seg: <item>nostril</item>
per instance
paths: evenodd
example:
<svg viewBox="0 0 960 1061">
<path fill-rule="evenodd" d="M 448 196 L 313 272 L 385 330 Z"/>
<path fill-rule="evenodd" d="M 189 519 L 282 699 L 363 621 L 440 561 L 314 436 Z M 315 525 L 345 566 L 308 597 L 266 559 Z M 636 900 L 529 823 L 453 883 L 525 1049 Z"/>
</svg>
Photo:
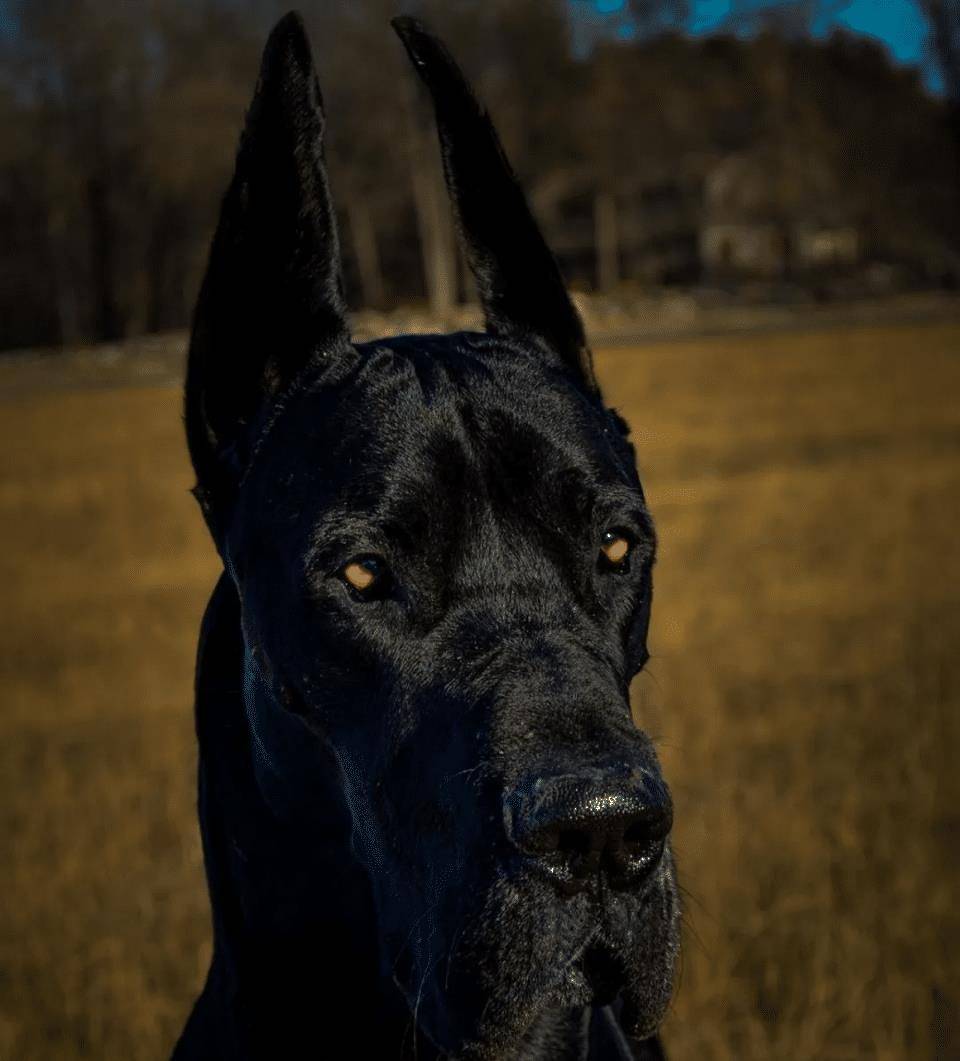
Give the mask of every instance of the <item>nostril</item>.
<svg viewBox="0 0 960 1061">
<path fill-rule="evenodd" d="M 612 884 L 619 888 L 637 888 L 654 873 L 661 862 L 672 823 L 672 805 L 664 790 L 661 801 L 648 803 L 625 823 L 618 844 L 608 846 L 606 862 Z"/>
<path fill-rule="evenodd" d="M 624 847 L 628 852 L 637 851 L 644 851 L 657 844 L 662 844 L 669 832 L 670 822 L 661 815 L 651 816 L 646 815 L 628 823 L 622 834 L 622 842 Z"/>
<path fill-rule="evenodd" d="M 556 850 L 558 854 L 572 858 L 578 856 L 588 854 L 592 846 L 590 834 L 578 829 L 567 828 L 560 831 L 557 839 Z"/>
<path fill-rule="evenodd" d="M 622 838 L 624 847 L 629 853 L 640 852 L 650 846 L 650 835 L 646 823 L 639 820 L 629 825 L 625 830 Z"/>
</svg>

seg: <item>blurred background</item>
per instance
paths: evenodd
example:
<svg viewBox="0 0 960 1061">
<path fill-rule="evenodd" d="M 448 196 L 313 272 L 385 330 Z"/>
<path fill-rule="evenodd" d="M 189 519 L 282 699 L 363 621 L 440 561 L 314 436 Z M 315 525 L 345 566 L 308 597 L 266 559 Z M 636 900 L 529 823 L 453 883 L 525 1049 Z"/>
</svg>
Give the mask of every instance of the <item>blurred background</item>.
<svg viewBox="0 0 960 1061">
<path fill-rule="evenodd" d="M 606 395 L 632 423 L 645 485 L 662 542 L 650 664 L 633 689 L 636 719 L 656 737 L 677 802 L 677 854 L 687 897 L 683 972 L 664 1036 L 673 1059 L 960 1059 L 960 539 L 960 4 L 955 0 L 350 0 L 304 0 L 329 116 L 328 155 L 358 336 L 471 325 L 477 314 L 447 207 L 429 115 L 387 19 L 400 10 L 420 15 L 445 36 L 488 105 L 587 322 Z M 187 325 L 267 30 L 285 6 L 270 0 L 0 0 L 0 896 L 0 1059 L 166 1058 L 205 973 L 210 932 L 195 814 L 191 681 L 197 626 L 218 565 L 191 499 L 179 399 Z"/>
<path fill-rule="evenodd" d="M 960 118 L 960 34 L 956 0 L 799 0 L 777 3 L 706 0 L 439 0 L 410 5 L 443 32 L 476 79 L 570 282 L 582 290 L 612 295 L 622 286 L 692 291 L 697 304 L 735 295 L 754 300 L 835 299 L 960 285 Z M 281 6 L 273 0 L 142 0 L 126 3 L 4 0 L 0 5 L 0 231 L 0 349 L 106 341 L 186 326 L 265 32 Z M 466 293 L 446 207 L 439 194 L 433 135 L 417 121 L 415 92 L 387 23 L 394 0 L 316 1 L 302 5 L 313 32 L 331 119 L 329 155 L 342 218 L 348 287 L 355 304 L 380 310 L 423 299 L 435 314 L 447 314 Z"/>
</svg>

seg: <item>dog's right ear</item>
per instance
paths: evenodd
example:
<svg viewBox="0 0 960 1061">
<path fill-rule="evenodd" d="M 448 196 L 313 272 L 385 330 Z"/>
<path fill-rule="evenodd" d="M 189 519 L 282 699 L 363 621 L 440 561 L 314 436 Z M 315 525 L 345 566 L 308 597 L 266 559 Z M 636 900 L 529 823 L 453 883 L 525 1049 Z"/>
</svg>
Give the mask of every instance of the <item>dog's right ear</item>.
<svg viewBox="0 0 960 1061">
<path fill-rule="evenodd" d="M 490 332 L 536 338 L 552 348 L 586 391 L 597 396 L 599 392 L 581 319 L 569 295 L 555 259 L 547 245 L 502 148 L 493 124 L 444 44 L 414 18 L 400 17 L 391 20 L 433 101 L 447 186 L 459 225 L 462 240 Z"/>
<path fill-rule="evenodd" d="M 324 110 L 306 30 L 298 14 L 290 13 L 277 24 L 266 43 L 259 79 L 238 151 L 234 176 L 225 196 L 195 314 L 187 368 L 185 415 L 188 443 L 197 478 L 195 492 L 216 540 L 220 537 L 225 511 L 249 460 L 251 424 L 267 403 L 278 398 L 314 360 L 326 359 L 348 346 L 349 336 L 341 289 L 339 244 L 323 159 Z"/>
</svg>

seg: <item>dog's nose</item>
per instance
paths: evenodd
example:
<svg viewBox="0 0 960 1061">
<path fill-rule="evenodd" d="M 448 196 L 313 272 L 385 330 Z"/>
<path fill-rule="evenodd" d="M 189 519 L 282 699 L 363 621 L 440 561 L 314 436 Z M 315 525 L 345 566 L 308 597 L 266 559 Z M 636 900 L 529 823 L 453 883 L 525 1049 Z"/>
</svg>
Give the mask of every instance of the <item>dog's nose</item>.
<svg viewBox="0 0 960 1061">
<path fill-rule="evenodd" d="M 577 892 L 602 873 L 613 888 L 626 889 L 639 887 L 659 866 L 672 824 L 672 802 L 666 785 L 655 771 L 637 767 L 630 769 L 594 770 L 583 773 L 531 778 L 512 792 L 507 801 L 508 828 L 514 845 L 546 871 L 563 892 Z"/>
</svg>

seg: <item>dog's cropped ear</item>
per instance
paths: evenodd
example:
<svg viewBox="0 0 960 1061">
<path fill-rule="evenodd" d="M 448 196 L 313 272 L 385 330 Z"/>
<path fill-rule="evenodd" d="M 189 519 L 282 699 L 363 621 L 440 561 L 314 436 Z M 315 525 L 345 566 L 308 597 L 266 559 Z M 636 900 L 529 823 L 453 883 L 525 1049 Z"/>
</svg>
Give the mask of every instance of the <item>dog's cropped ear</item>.
<svg viewBox="0 0 960 1061">
<path fill-rule="evenodd" d="M 538 337 L 556 351 L 589 391 L 598 390 L 582 323 L 571 301 L 556 262 L 543 237 L 502 148 L 494 126 L 443 43 L 426 31 L 414 18 L 400 17 L 392 21 L 417 71 L 430 92 L 434 104 L 446 181 L 490 332 Z"/>
<path fill-rule="evenodd" d="M 280 395 L 313 359 L 329 358 L 350 341 L 341 290 L 338 238 L 323 160 L 324 111 L 309 44 L 301 18 L 291 12 L 276 25 L 265 47 L 259 79 L 240 142 L 234 175 L 222 203 L 221 212 L 195 314 L 188 361 L 185 406 L 187 437 L 197 479 L 196 495 L 213 530 L 250 457 L 250 425 L 263 405 Z"/>
</svg>

